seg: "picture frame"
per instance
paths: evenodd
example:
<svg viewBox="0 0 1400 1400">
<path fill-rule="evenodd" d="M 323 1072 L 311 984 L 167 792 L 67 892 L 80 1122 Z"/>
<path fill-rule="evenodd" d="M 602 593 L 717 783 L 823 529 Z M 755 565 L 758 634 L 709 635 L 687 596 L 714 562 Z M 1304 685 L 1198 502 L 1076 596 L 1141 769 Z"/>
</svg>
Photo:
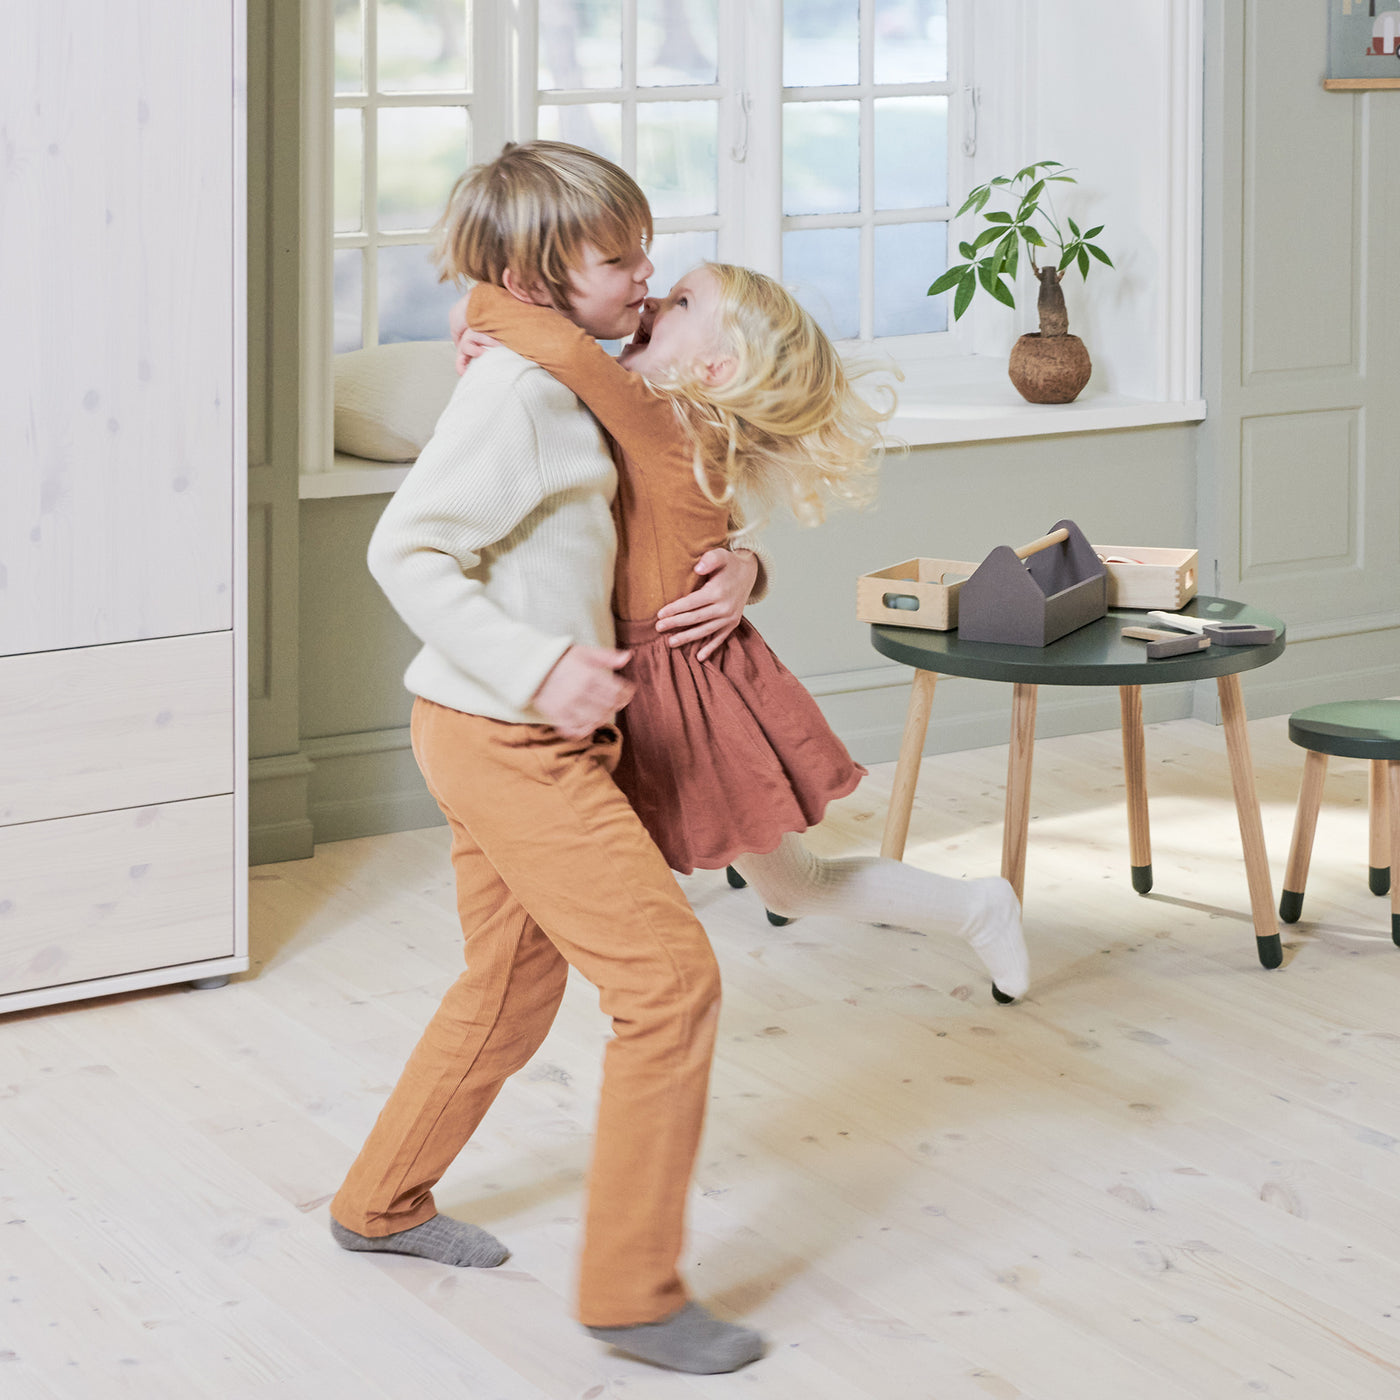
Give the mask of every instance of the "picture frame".
<svg viewBox="0 0 1400 1400">
<path fill-rule="evenodd" d="M 1400 88 L 1400 0 L 1328 0 L 1328 64 L 1324 87 L 1333 90 Z"/>
</svg>

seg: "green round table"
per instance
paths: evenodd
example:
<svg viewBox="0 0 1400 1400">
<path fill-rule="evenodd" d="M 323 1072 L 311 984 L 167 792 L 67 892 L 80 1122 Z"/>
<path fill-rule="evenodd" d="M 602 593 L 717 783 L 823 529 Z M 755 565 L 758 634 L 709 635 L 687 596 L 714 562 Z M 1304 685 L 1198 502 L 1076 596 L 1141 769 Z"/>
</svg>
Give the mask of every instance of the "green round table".
<svg viewBox="0 0 1400 1400">
<path fill-rule="evenodd" d="M 1249 623 L 1276 630 L 1276 640 L 1265 645 L 1227 647 L 1214 643 L 1204 651 L 1148 661 L 1144 642 L 1121 637 L 1124 626 L 1155 626 L 1142 611 L 1111 609 L 1107 615 L 1042 648 L 960 640 L 958 633 L 873 624 L 871 641 L 877 652 L 916 668 L 881 854 L 902 859 L 937 675 L 944 674 L 1010 683 L 1014 686 L 1001 873 L 1022 897 L 1038 685 L 1117 686 L 1120 691 L 1132 882 L 1140 894 L 1152 888 L 1141 686 L 1211 679 L 1217 682 L 1260 963 L 1269 969 L 1281 965 L 1282 954 L 1238 674 L 1269 664 L 1284 652 L 1285 625 L 1275 617 L 1232 600 L 1200 596 L 1178 612 L 1212 622 Z"/>
</svg>

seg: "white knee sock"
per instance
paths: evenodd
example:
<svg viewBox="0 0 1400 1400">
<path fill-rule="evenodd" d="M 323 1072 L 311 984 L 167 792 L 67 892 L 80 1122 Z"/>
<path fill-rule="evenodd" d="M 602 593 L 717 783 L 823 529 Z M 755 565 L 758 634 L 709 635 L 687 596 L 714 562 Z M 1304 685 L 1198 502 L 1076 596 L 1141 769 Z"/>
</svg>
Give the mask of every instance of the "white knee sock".
<svg viewBox="0 0 1400 1400">
<path fill-rule="evenodd" d="M 959 936 L 968 942 L 982 959 L 998 988 L 1009 997 L 1023 996 L 1028 986 L 1028 964 L 1021 929 L 1019 904 L 1009 883 L 999 877 L 956 880 L 884 857 L 819 858 L 794 833 L 788 833 L 774 853 L 743 855 L 732 863 L 770 911 L 785 916 L 830 915 L 867 923 L 888 924 L 926 934 Z"/>
</svg>

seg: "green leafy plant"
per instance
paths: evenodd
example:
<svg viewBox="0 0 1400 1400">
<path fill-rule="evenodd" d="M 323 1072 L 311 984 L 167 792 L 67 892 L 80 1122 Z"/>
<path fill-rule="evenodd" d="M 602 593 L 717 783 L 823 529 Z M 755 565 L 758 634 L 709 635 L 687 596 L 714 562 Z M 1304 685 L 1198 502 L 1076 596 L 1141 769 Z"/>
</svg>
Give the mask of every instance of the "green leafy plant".
<svg viewBox="0 0 1400 1400">
<path fill-rule="evenodd" d="M 1051 208 L 1047 191 L 1051 183 L 1077 183 L 1060 161 L 1039 161 L 1010 176 L 999 176 L 972 190 L 957 213 L 981 213 L 986 224 L 972 239 L 958 244 L 964 262 L 947 270 L 927 289 L 930 296 L 954 289 L 954 320 L 962 318 L 979 286 L 1008 308 L 1016 306 L 1012 288 L 1019 268 L 1020 248 L 1023 243 L 1033 271 L 1040 284 L 1041 334 L 1065 334 L 1068 325 L 1059 283 L 1067 269 L 1075 265 L 1086 279 L 1093 259 L 1112 267 L 1110 256 L 1093 241 L 1102 231 L 1103 224 L 1082 231 L 1071 217 L 1062 229 Z M 995 193 L 1009 199 L 1014 209 L 983 212 Z M 1050 255 L 1044 268 L 1037 262 L 1036 249 Z"/>
</svg>

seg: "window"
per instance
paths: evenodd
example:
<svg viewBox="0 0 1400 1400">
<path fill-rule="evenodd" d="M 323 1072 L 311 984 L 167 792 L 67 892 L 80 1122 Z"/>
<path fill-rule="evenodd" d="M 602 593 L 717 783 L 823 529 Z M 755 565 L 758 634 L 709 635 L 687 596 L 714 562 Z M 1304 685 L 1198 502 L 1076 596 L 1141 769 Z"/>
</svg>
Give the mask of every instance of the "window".
<svg viewBox="0 0 1400 1400">
<path fill-rule="evenodd" d="M 306 473 L 331 472 L 331 352 L 403 338 L 441 337 L 453 289 L 438 284 L 428 258 L 429 230 L 458 172 L 511 140 L 547 136 L 592 147 L 633 171 L 654 206 L 658 289 L 705 256 L 746 264 L 782 277 L 836 337 L 892 355 L 907 371 L 894 431 L 912 444 L 1199 419 L 1203 0 L 1142 0 L 1112 7 L 1076 0 L 677 0 L 303 0 L 302 449 Z M 970 186 L 1038 159 L 1059 159 L 1079 172 L 1067 213 L 1092 213 L 1118 266 L 1111 280 L 1070 287 L 1071 328 L 1090 344 L 1096 375 L 1076 404 L 1046 411 L 1025 406 L 1005 379 L 1006 356 L 1017 334 L 1036 328 L 1034 290 L 1023 277 L 1014 313 L 982 299 L 954 326 L 946 299 L 924 294 L 947 264 L 952 216 Z"/>
<path fill-rule="evenodd" d="M 440 213 L 453 180 L 473 157 L 473 120 L 479 96 L 474 78 L 472 0 L 334 0 L 333 347 L 337 353 L 380 343 L 444 338 L 446 311 L 456 294 L 440 286 L 428 257 L 429 229 Z"/>
<path fill-rule="evenodd" d="M 788 0 L 754 5 L 732 0 L 523 0 L 514 32 L 498 0 L 321 0 L 331 7 L 334 38 L 332 253 L 333 349 L 339 352 L 396 340 L 441 338 L 453 291 L 438 284 L 428 258 L 429 231 L 457 174 L 511 137 L 563 139 L 596 150 L 635 174 L 656 216 L 656 286 L 663 290 L 695 261 L 718 257 L 781 274 L 837 339 L 945 332 L 946 307 L 923 293 L 947 263 L 949 99 L 954 79 L 949 60 L 947 0 Z"/>
</svg>

